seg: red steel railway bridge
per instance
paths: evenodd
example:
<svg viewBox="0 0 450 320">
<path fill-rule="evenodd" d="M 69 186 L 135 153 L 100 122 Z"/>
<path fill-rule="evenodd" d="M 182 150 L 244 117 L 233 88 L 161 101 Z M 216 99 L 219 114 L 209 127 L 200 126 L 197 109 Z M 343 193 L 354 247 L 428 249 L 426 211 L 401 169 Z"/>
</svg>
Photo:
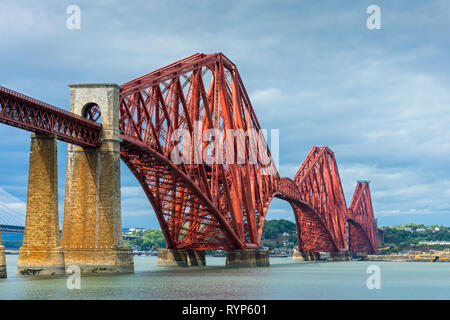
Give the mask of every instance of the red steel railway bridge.
<svg viewBox="0 0 450 320">
<path fill-rule="evenodd" d="M 120 159 L 127 165 L 142 187 L 156 214 L 168 247 L 160 251 L 159 260 L 160 265 L 194 265 L 204 263 L 203 250 L 228 250 L 227 265 L 267 265 L 269 259 L 259 250 L 264 223 L 270 203 L 274 197 L 285 200 L 291 205 L 297 226 L 298 257 L 308 258 L 307 253 L 328 252 L 336 256 L 350 252 L 377 253 L 373 211 L 368 182 L 358 182 L 350 206 L 346 204 L 334 153 L 327 147 L 313 147 L 293 178 L 280 177 L 263 136 L 260 132 L 261 128 L 237 68 L 223 53 L 206 54 L 198 53 L 121 85 L 109 84 L 71 84 L 71 113 L 0 86 L 0 123 L 32 132 L 27 209 L 24 242 L 20 252 L 18 272 L 27 274 L 64 272 L 64 265 L 77 264 L 86 272 L 133 272 L 133 261 L 131 251 L 122 247 L 120 199 Z M 56 139 L 69 143 L 68 149 L 63 228 L 61 238 L 59 234 L 57 202 Z M 196 130 L 218 129 L 223 135 L 214 139 L 216 149 L 206 150 L 212 145 L 205 140 L 194 146 L 197 140 L 184 138 L 184 144 L 171 138 L 179 131 L 194 137 Z M 219 161 L 173 161 L 174 154 L 188 160 L 196 158 L 195 151 L 216 156 L 223 153 L 232 154 Z M 257 161 L 249 161 L 256 147 L 264 151 L 258 153 Z M 229 132 L 247 132 L 243 140 Z M 245 161 L 235 161 L 240 154 Z"/>
</svg>

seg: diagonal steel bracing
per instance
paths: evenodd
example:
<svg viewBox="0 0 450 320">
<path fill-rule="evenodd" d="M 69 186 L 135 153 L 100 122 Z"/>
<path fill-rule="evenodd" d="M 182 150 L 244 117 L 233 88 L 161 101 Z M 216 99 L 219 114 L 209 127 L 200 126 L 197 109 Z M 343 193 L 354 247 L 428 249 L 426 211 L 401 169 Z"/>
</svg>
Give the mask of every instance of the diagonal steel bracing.
<svg viewBox="0 0 450 320">
<path fill-rule="evenodd" d="M 255 113 L 236 66 L 221 53 L 208 54 L 198 53 L 121 85 L 120 104 L 121 157 L 140 183 L 155 211 L 169 248 L 202 249 L 235 249 L 256 248 L 260 246 L 264 223 L 269 205 L 274 196 L 288 201 L 292 206 L 297 225 L 299 250 L 335 252 L 344 250 L 376 252 L 376 245 L 373 214 L 368 183 L 358 183 L 349 209 L 346 205 L 334 153 L 326 147 L 313 147 L 293 179 L 280 177 L 268 148 Z M 29 131 L 56 135 L 60 140 L 86 147 L 99 147 L 101 125 L 94 122 L 101 106 L 92 106 L 83 118 L 0 86 L 0 122 Z M 205 139 L 204 132 L 215 133 Z"/>
</svg>

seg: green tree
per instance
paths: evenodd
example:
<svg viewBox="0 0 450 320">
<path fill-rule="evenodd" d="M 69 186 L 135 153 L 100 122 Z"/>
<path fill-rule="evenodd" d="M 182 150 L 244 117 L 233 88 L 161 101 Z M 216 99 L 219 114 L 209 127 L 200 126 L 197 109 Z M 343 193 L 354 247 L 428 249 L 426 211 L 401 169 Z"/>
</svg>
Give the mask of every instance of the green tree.
<svg viewBox="0 0 450 320">
<path fill-rule="evenodd" d="M 268 220 L 265 222 L 262 237 L 262 241 L 263 245 L 271 247 L 279 247 L 283 246 L 284 241 L 291 243 L 296 244 L 297 240 L 296 227 L 295 223 L 282 219 L 277 220 Z M 283 234 L 287 233 L 288 235 L 287 237 Z"/>
<path fill-rule="evenodd" d="M 143 250 L 148 250 L 152 248 L 165 248 L 166 244 L 162 231 L 158 229 L 147 229 L 143 231 L 142 230 L 136 231 L 131 235 L 138 237 L 137 238 L 123 242 L 130 247 L 136 246 Z"/>
</svg>

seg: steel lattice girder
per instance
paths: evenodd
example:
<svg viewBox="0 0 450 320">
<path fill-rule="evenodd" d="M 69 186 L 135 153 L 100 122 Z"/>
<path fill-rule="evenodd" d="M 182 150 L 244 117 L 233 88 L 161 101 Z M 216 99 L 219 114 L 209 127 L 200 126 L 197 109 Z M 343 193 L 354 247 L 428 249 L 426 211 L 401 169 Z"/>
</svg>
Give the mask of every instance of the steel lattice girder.
<svg viewBox="0 0 450 320">
<path fill-rule="evenodd" d="M 298 246 L 300 251 L 325 252 L 333 252 L 345 250 L 347 246 L 346 239 L 346 229 L 347 209 L 336 163 L 333 152 L 326 147 L 313 147 L 296 174 L 293 180 L 286 178 L 281 178 L 276 196 L 289 201 L 294 211 L 297 226 Z"/>
<path fill-rule="evenodd" d="M 341 251 L 347 248 L 346 224 L 347 220 L 347 209 L 336 163 L 333 152 L 326 147 L 313 147 L 294 178 L 280 178 L 276 170 L 270 175 L 263 175 L 261 164 L 238 164 L 227 162 L 207 165 L 203 160 L 192 163 L 195 158 L 195 147 L 188 148 L 187 158 L 183 150 L 179 150 L 191 163 L 173 164 L 170 157 L 177 143 L 170 139 L 177 129 L 183 129 L 193 137 L 196 124 L 203 129 L 261 129 L 235 65 L 222 54 L 203 54 L 199 53 L 123 84 L 120 99 L 120 128 L 124 138 L 122 146 L 122 158 L 140 182 L 154 208 L 170 248 L 226 249 L 259 247 L 267 209 L 274 196 L 290 201 L 296 218 L 298 233 L 299 249 L 305 251 Z M 268 167 L 275 168 L 269 151 L 263 162 Z M 238 146 L 236 151 L 248 155 L 251 151 L 247 145 Z M 223 150 L 227 149 L 228 140 L 222 138 Z M 203 142 L 201 149 L 201 155 L 208 144 Z"/>
<path fill-rule="evenodd" d="M 155 154 L 159 154 L 166 159 L 165 169 L 158 172 L 141 169 L 144 161 L 151 163 L 150 157 L 144 160 L 137 150 L 123 147 L 127 164 L 139 179 L 150 200 L 158 216 L 169 246 L 180 248 L 191 248 L 200 246 L 210 249 L 221 247 L 236 248 L 258 248 L 264 219 L 270 201 L 275 190 L 278 174 L 275 169 L 274 175 L 263 175 L 262 170 L 272 167 L 273 163 L 270 152 L 262 153 L 263 159 L 255 164 L 239 164 L 226 158 L 220 163 L 205 164 L 205 161 L 176 164 L 171 162 L 170 156 L 176 144 L 171 138 L 176 130 L 184 129 L 192 137 L 197 126 L 202 130 L 218 128 L 223 134 L 227 130 L 252 130 L 258 134 L 260 127 L 236 67 L 222 53 L 216 54 L 197 54 L 122 85 L 120 97 L 120 128 L 129 145 L 144 145 Z M 192 232 L 193 216 L 197 214 L 198 206 L 208 211 L 208 221 L 225 230 L 231 241 L 221 244 L 223 237 L 221 232 L 214 232 L 202 222 L 195 226 L 198 232 Z M 192 195 L 192 186 L 196 186 L 205 197 L 194 204 L 187 204 Z M 244 154 L 247 158 L 252 151 L 247 144 L 234 144 L 236 154 Z M 194 160 L 195 148 L 193 139 L 188 158 Z M 224 150 L 232 150 L 225 137 L 221 143 Z M 202 156 L 209 144 L 202 142 L 201 152 Z M 180 184 L 180 176 L 186 176 L 188 180 Z M 176 167 L 176 171 L 167 169 L 169 163 Z M 265 143 L 264 138 L 260 136 L 261 142 Z M 140 158 L 140 162 L 130 160 Z"/>
<path fill-rule="evenodd" d="M 350 227 L 349 238 L 350 238 L 349 249 L 355 252 L 368 252 L 375 253 L 377 252 L 376 233 L 374 222 L 374 217 L 370 193 L 369 184 L 366 180 L 363 182 L 358 182 L 356 186 L 348 213 L 349 229 Z"/>
<path fill-rule="evenodd" d="M 305 160 L 293 179 L 299 188 L 302 199 L 311 206 L 314 210 L 321 218 L 332 238 L 335 245 L 339 250 L 343 250 L 347 247 L 345 230 L 347 210 L 343 191 L 335 158 L 333 152 L 326 147 L 313 147 Z"/>
<path fill-rule="evenodd" d="M 24 95 L 0 86 L 0 122 L 9 125 L 13 126 L 36 133 L 56 135 L 57 139 L 84 147 L 96 147 L 100 145 L 99 136 L 101 129 L 101 125 L 61 109 Z"/>
<path fill-rule="evenodd" d="M 119 124 L 123 140 L 121 147 L 121 157 L 139 181 L 155 211 L 169 248 L 208 249 L 239 249 L 259 247 L 265 219 L 270 202 L 274 196 L 288 201 L 292 206 L 296 220 L 299 247 L 300 251 L 323 251 L 332 252 L 344 250 L 349 247 L 353 250 L 377 250 L 372 207 L 368 183 L 358 183 L 350 206 L 347 210 L 334 154 L 326 147 L 313 147 L 293 179 L 279 177 L 268 149 L 259 155 L 257 163 L 248 161 L 254 148 L 246 143 L 240 144 L 236 137 L 220 140 L 222 148 L 220 152 L 233 150 L 233 161 L 225 157 L 225 162 L 208 164 L 202 158 L 200 162 L 176 164 L 169 158 L 176 144 L 171 138 L 176 129 L 183 129 L 193 137 L 196 124 L 200 129 L 239 130 L 250 132 L 248 139 L 266 145 L 264 138 L 259 132 L 260 126 L 236 66 L 221 53 L 207 54 L 199 53 L 126 83 L 122 87 L 120 98 L 120 115 Z M 38 133 L 55 134 L 60 140 L 86 147 L 99 147 L 100 124 L 2 87 L 0 87 L 0 122 Z M 193 144 L 185 154 L 189 160 L 196 160 L 195 148 Z M 239 154 L 244 156 L 245 162 L 240 164 L 235 161 Z M 201 142 L 201 155 L 207 148 L 208 142 Z M 349 226 L 349 242 L 347 245 L 346 228 L 347 221 Z M 89 115 L 96 118 L 95 108 Z M 268 169 L 272 169 L 271 174 L 263 174 Z"/>
</svg>

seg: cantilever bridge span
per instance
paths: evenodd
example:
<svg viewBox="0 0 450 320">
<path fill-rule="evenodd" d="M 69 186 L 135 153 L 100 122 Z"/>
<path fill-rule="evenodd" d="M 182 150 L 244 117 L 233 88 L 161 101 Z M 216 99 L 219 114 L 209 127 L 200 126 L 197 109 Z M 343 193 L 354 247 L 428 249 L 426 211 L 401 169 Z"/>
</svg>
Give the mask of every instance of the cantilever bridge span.
<svg viewBox="0 0 450 320">
<path fill-rule="evenodd" d="M 121 149 L 122 158 L 141 184 L 154 208 L 170 248 L 203 249 L 219 249 L 256 248 L 260 246 L 263 227 L 269 205 L 273 197 L 285 199 L 291 204 L 295 215 L 298 231 L 298 242 L 300 251 L 314 251 L 335 252 L 347 249 L 347 219 L 352 218 L 352 223 L 360 232 L 352 247 L 361 248 L 364 241 L 367 252 L 376 251 L 373 226 L 370 198 L 362 198 L 356 195 L 358 203 L 347 209 L 336 163 L 333 152 L 325 147 L 313 147 L 293 179 L 281 178 L 275 168 L 270 152 L 265 153 L 258 163 L 247 163 L 240 165 L 226 161 L 210 164 L 176 165 L 169 159 L 175 143 L 169 138 L 176 129 L 183 129 L 193 136 L 198 125 L 203 129 L 218 128 L 224 133 L 228 129 L 249 131 L 257 134 L 261 128 L 236 66 L 222 54 L 196 54 L 124 84 L 120 96 L 120 126 L 124 139 Z M 248 156 L 253 151 L 249 145 L 242 144 L 239 151 Z M 225 136 L 220 143 L 222 152 L 228 151 L 230 147 Z M 190 148 L 190 153 L 184 155 L 193 159 L 194 148 Z M 369 194 L 368 184 L 364 184 L 364 193 Z M 357 219 L 352 213 L 357 207 Z M 261 141 L 265 143 L 263 136 L 257 136 Z M 360 233 L 368 235 L 362 238 Z"/>
<path fill-rule="evenodd" d="M 299 251 L 324 252 L 354 251 L 377 252 L 369 187 L 367 182 L 358 182 L 350 207 L 347 208 L 336 162 L 333 152 L 326 147 L 313 147 L 293 179 L 280 177 L 268 148 L 258 155 L 258 161 L 248 161 L 254 151 L 251 143 L 239 144 L 237 136 L 227 137 L 227 132 L 243 131 L 248 133 L 245 141 L 257 141 L 255 147 L 268 146 L 260 132 L 261 128 L 236 66 L 221 53 L 209 54 L 196 54 L 123 84 L 119 89 L 116 118 L 107 120 L 118 128 L 109 131 L 118 133 L 120 137 L 120 157 L 139 181 L 157 216 L 169 249 L 222 249 L 226 250 L 260 248 L 264 223 L 270 203 L 274 197 L 288 201 L 292 207 L 297 227 Z M 96 122 L 105 106 L 91 103 L 85 105 L 79 116 L 7 89 L 0 86 L 0 122 L 40 134 L 52 134 L 58 139 L 88 150 L 98 148 L 107 141 L 104 124 Z M 195 146 L 191 148 L 188 141 L 182 146 L 171 138 L 179 130 L 195 137 L 195 130 L 217 129 L 223 133 L 211 155 L 233 151 L 233 158 L 223 157 L 222 162 L 190 161 L 174 162 L 173 157 L 174 151 L 189 161 L 195 158 Z M 201 155 L 210 145 L 202 140 L 200 148 Z M 241 163 L 235 161 L 239 153 L 247 160 Z"/>
</svg>

